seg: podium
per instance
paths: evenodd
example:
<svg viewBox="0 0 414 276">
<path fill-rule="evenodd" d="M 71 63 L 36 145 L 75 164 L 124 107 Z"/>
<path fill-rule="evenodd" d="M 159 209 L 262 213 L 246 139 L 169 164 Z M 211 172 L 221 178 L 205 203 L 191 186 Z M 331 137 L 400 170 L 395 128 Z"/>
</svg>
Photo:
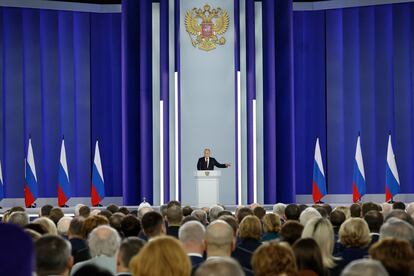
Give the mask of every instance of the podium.
<svg viewBox="0 0 414 276">
<path fill-rule="evenodd" d="M 219 203 L 219 183 L 221 172 L 219 171 L 196 171 L 195 174 L 196 190 L 197 202 L 197 206 L 201 208 L 202 207 L 210 207 Z"/>
</svg>

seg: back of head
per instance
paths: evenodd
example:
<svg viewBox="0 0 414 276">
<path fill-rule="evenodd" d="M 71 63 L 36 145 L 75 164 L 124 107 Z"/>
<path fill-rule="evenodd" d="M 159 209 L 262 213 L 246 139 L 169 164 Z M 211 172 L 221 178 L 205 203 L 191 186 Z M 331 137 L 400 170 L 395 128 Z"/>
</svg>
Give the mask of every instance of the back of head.
<svg viewBox="0 0 414 276">
<path fill-rule="evenodd" d="M 175 200 L 172 200 L 167 203 L 167 208 L 169 208 L 173 206 L 176 206 L 181 208 L 181 203 L 179 201 Z"/>
<path fill-rule="evenodd" d="M 319 206 L 315 208 L 320 214 L 322 216 L 320 217 L 327 218 L 329 217 L 329 213 L 327 212 L 326 208 L 322 207 L 323 206 Z"/>
<path fill-rule="evenodd" d="M 269 242 L 261 245 L 254 253 L 251 261 L 253 270 L 255 276 L 280 275 L 292 275 L 296 274 L 297 270 L 296 262 L 295 257 L 291 248 L 286 245 L 280 243 L 274 242 Z"/>
<path fill-rule="evenodd" d="M 380 227 L 382 226 L 383 222 L 383 216 L 380 212 L 373 210 L 371 210 L 365 214 L 364 219 L 368 224 L 371 233 L 379 233 Z"/>
<path fill-rule="evenodd" d="M 84 221 L 82 230 L 83 236 L 86 239 L 91 232 L 92 230 L 101 225 L 109 225 L 109 222 L 107 218 L 103 216 L 99 215 L 92 215 L 87 218 Z"/>
<path fill-rule="evenodd" d="M 81 206 L 79 209 L 79 216 L 86 218 L 88 218 L 90 215 L 91 211 L 90 207 L 86 206 Z"/>
<path fill-rule="evenodd" d="M 94 229 L 90 234 L 88 238 L 88 243 L 90 251 L 91 257 L 94 257 L 104 255 L 109 257 L 113 257 L 119 247 L 120 243 L 120 237 L 117 231 L 111 227 L 106 225 L 101 225 Z"/>
<path fill-rule="evenodd" d="M 266 210 L 261 206 L 256 206 L 253 210 L 254 215 L 259 218 L 260 221 L 264 216 L 266 214 Z"/>
<path fill-rule="evenodd" d="M 118 213 L 120 212 L 116 213 L 115 213 L 110 217 L 109 222 L 110 226 L 117 230 L 117 231 L 121 233 L 122 232 L 121 227 L 121 225 L 123 218 L 126 216 L 122 213 Z"/>
<path fill-rule="evenodd" d="M 301 212 L 299 206 L 295 204 L 289 204 L 285 209 L 285 216 L 287 220 L 294 220 L 298 221 Z"/>
<path fill-rule="evenodd" d="M 212 251 L 219 251 L 222 253 L 227 253 L 230 255 L 232 247 L 233 239 L 233 231 L 229 224 L 224 221 L 220 220 L 216 220 L 207 227 L 205 235 L 205 239 L 207 246 L 207 254 Z"/>
<path fill-rule="evenodd" d="M 350 211 L 351 217 L 355 217 L 360 218 L 361 216 L 361 205 L 357 203 L 353 203 L 350 207 Z"/>
<path fill-rule="evenodd" d="M 332 211 L 329 218 L 330 220 L 332 225 L 338 229 L 341 225 L 346 219 L 345 215 L 342 211 L 338 210 L 333 210 L 335 211 Z"/>
<path fill-rule="evenodd" d="M 320 275 L 324 275 L 324 269 L 321 252 L 319 247 L 317 243 L 311 238 L 303 238 L 305 239 L 300 239 L 296 241 L 292 247 L 292 249 L 295 255 L 296 261 L 297 266 L 299 271 L 304 270 L 311 270 Z"/>
<path fill-rule="evenodd" d="M 413 220 L 405 211 L 397 209 L 390 212 L 388 216 L 385 218 L 385 222 L 386 222 L 391 218 L 397 218 L 405 221 L 412 225 L 414 224 L 413 221 Z"/>
<path fill-rule="evenodd" d="M 69 226 L 68 233 L 71 237 L 75 236 L 76 237 L 81 238 L 83 233 L 82 232 L 84 220 L 83 217 L 74 217 L 71 221 Z"/>
<path fill-rule="evenodd" d="M 394 239 L 395 238 L 385 238 L 376 243 L 370 248 L 369 253 L 373 259 L 380 261 L 384 266 L 390 275 L 410 275 L 414 268 L 414 253 L 411 245 L 407 241 Z"/>
<path fill-rule="evenodd" d="M 233 236 L 236 237 L 237 235 L 239 226 L 236 219 L 233 215 L 222 215 L 224 216 L 220 216 L 219 219 L 224 221 L 228 223 L 231 227 L 233 231 Z"/>
<path fill-rule="evenodd" d="M 341 276 L 362 276 L 360 275 L 369 276 L 388 276 L 388 274 L 386 270 L 383 265 L 379 261 L 370 259 L 360 259 L 352 262 L 347 265 L 341 274 Z"/>
<path fill-rule="evenodd" d="M 24 233 L 22 229 L 16 225 L 0 223 L 0 258 L 1 262 L 0 269 L 0 275 L 4 275 L 23 276 L 32 275 L 33 257 L 33 243 L 31 239 L 28 235 Z"/>
<path fill-rule="evenodd" d="M 141 250 L 138 255 L 132 258 L 129 268 L 134 276 L 148 276 L 171 275 L 178 275 L 189 276 L 191 272 L 191 266 L 190 261 L 179 241 L 174 238 L 167 236 L 160 236 L 149 241 Z"/>
<path fill-rule="evenodd" d="M 371 241 L 370 231 L 368 225 L 364 219 L 358 218 L 350 218 L 343 223 L 340 228 L 339 233 L 339 237 L 341 244 L 347 247 L 359 248 L 363 248 L 369 245 Z"/>
<path fill-rule="evenodd" d="M 361 208 L 362 216 L 363 217 L 370 211 L 374 210 L 375 211 L 380 211 L 380 207 L 375 203 L 371 202 L 367 202 L 363 203 Z"/>
<path fill-rule="evenodd" d="M 34 223 L 43 225 L 47 230 L 47 232 L 48 234 L 57 235 L 57 228 L 54 222 L 50 219 L 46 217 L 41 217 L 36 219 L 32 222 Z"/>
<path fill-rule="evenodd" d="M 397 209 L 405 211 L 406 209 L 406 207 L 404 203 L 402 202 L 397 201 L 393 203 L 393 209 L 395 210 Z"/>
<path fill-rule="evenodd" d="M 90 275 L 97 276 L 113 276 L 113 274 L 109 271 L 103 268 L 93 264 L 87 264 L 82 266 L 71 276 L 92 276 Z"/>
<path fill-rule="evenodd" d="M 313 238 L 320 247 L 324 265 L 327 268 L 331 268 L 335 266 L 334 260 L 332 255 L 334 247 L 334 234 L 332 225 L 328 219 L 320 218 L 314 218 L 309 221 L 304 228 L 302 235 L 302 238 Z"/>
<path fill-rule="evenodd" d="M 255 216 L 249 215 L 244 218 L 241 222 L 239 226 L 239 235 L 241 239 L 251 239 L 260 240 L 262 233 L 262 228 L 260 220 Z"/>
<path fill-rule="evenodd" d="M 55 224 L 56 226 L 58 222 L 64 215 L 64 214 L 61 208 L 56 207 L 54 208 L 50 211 L 49 217 Z"/>
<path fill-rule="evenodd" d="M 106 217 L 108 220 L 109 222 L 111 215 L 112 217 L 112 213 L 108 210 L 105 209 L 101 210 L 100 209 L 99 215 Z"/>
<path fill-rule="evenodd" d="M 199 210 L 195 210 L 191 213 L 192 214 L 190 215 L 195 217 L 204 225 L 208 224 L 207 214 L 204 210 L 198 209 Z"/>
<path fill-rule="evenodd" d="M 241 222 L 244 218 L 245 217 L 249 215 L 254 215 L 253 211 L 250 208 L 246 207 L 240 207 L 242 208 L 238 209 L 237 216 L 237 220 L 240 225 Z"/>
<path fill-rule="evenodd" d="M 180 241 L 184 244 L 186 243 L 190 243 L 203 244 L 205 235 L 205 227 L 198 221 L 189 221 L 181 226 L 179 230 L 178 236 Z"/>
<path fill-rule="evenodd" d="M 54 208 L 52 207 L 54 206 L 47 204 L 43 206 L 42 206 L 40 210 L 40 216 L 48 216 L 50 215 L 50 211 Z"/>
<path fill-rule="evenodd" d="M 121 225 L 122 234 L 123 233 L 125 237 L 137 237 L 139 234 L 141 230 L 141 225 L 139 220 L 136 216 L 129 214 L 130 215 L 126 215 L 122 220 Z"/>
<path fill-rule="evenodd" d="M 285 211 L 286 205 L 282 203 L 278 203 L 273 206 L 273 213 L 277 214 L 282 218 L 284 217 L 285 213 Z"/>
<path fill-rule="evenodd" d="M 186 206 L 182 208 L 182 212 L 184 217 L 190 216 L 193 211 L 193 208 L 190 206 Z"/>
<path fill-rule="evenodd" d="M 320 213 L 314 208 L 313 207 L 309 207 L 303 211 L 300 215 L 299 220 L 301 224 L 305 226 L 310 219 L 315 218 L 320 218 L 322 217 Z"/>
<path fill-rule="evenodd" d="M 414 227 L 410 224 L 404 221 L 397 218 L 390 218 L 387 222 L 382 225 L 380 229 L 380 239 L 389 238 L 394 238 L 407 241 L 413 245 L 414 245 Z"/>
<path fill-rule="evenodd" d="M 18 226 L 23 227 L 29 223 L 29 218 L 26 212 L 18 211 L 11 213 L 11 215 L 9 217 L 7 222 Z"/>
<path fill-rule="evenodd" d="M 67 236 L 71 221 L 72 221 L 72 217 L 68 217 L 64 216 L 58 221 L 57 226 L 57 230 L 59 235 Z"/>
<path fill-rule="evenodd" d="M 414 202 L 412 202 L 407 205 L 406 210 L 407 214 L 411 216 L 412 217 L 414 213 Z"/>
<path fill-rule="evenodd" d="M 142 226 L 144 232 L 148 238 L 154 237 L 162 234 L 164 225 L 164 221 L 161 215 L 161 214 L 158 213 L 154 211 L 150 211 L 144 215 L 141 222 Z"/>
<path fill-rule="evenodd" d="M 80 216 L 79 211 L 82 206 L 86 206 L 83 204 L 77 204 L 75 207 L 74 212 L 75 216 Z"/>
<path fill-rule="evenodd" d="M 69 242 L 58 236 L 52 235 L 46 235 L 38 239 L 35 243 L 36 269 L 36 273 L 40 276 L 47 275 L 62 275 L 65 271 L 69 271 L 72 264 L 71 247 Z"/>
<path fill-rule="evenodd" d="M 280 232 L 280 236 L 281 240 L 290 244 L 291 245 L 302 236 L 302 231 L 303 233 L 304 226 L 298 222 L 293 220 L 290 220 L 285 223 L 281 228 Z"/>
<path fill-rule="evenodd" d="M 172 205 L 172 206 L 167 208 L 166 216 L 168 224 L 171 225 L 180 225 L 183 218 L 183 215 L 182 210 L 180 206 Z"/>
<path fill-rule="evenodd" d="M 128 268 L 131 260 L 135 255 L 137 255 L 144 246 L 145 245 L 145 241 L 137 237 L 130 237 L 123 240 L 119 248 L 118 254 L 118 259 L 122 262 L 122 266 L 126 268 Z"/>
<path fill-rule="evenodd" d="M 229 276 L 227 275 L 236 276 L 245 276 L 244 272 L 238 262 L 230 257 L 224 257 L 222 258 L 212 259 L 208 260 L 200 265 L 196 271 L 195 276 Z"/>
<path fill-rule="evenodd" d="M 266 232 L 274 232 L 278 233 L 280 231 L 281 227 L 281 222 L 280 217 L 278 214 L 274 213 L 269 213 L 264 216 L 262 220 L 263 226 L 263 231 Z"/>
<path fill-rule="evenodd" d="M 218 216 L 220 212 L 224 210 L 224 208 L 222 206 L 216 205 L 212 207 L 211 206 L 209 213 L 210 218 L 210 222 L 214 221 L 214 220 L 218 219 Z"/>
<path fill-rule="evenodd" d="M 119 211 L 119 207 L 117 205 L 113 204 L 110 204 L 105 208 L 113 214 Z"/>
</svg>

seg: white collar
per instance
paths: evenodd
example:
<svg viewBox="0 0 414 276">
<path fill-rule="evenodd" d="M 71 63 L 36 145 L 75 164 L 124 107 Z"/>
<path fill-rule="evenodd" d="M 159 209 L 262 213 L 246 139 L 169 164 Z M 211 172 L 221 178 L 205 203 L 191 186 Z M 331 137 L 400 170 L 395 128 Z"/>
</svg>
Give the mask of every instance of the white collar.
<svg viewBox="0 0 414 276">
<path fill-rule="evenodd" d="M 202 254 L 196 253 L 189 253 L 186 255 L 190 256 L 201 257 L 202 258 L 203 257 Z"/>
</svg>

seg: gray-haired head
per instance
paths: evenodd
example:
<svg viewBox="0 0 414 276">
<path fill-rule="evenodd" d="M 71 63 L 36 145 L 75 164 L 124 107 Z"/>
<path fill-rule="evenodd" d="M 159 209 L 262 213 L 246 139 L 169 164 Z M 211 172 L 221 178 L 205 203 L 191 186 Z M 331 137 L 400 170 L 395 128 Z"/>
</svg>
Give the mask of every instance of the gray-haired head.
<svg viewBox="0 0 414 276">
<path fill-rule="evenodd" d="M 211 207 L 209 212 L 210 218 L 210 220 L 211 222 L 217 219 L 218 218 L 218 214 L 225 209 L 222 206 L 216 205 L 212 207 Z"/>
<path fill-rule="evenodd" d="M 182 243 L 194 243 L 201 244 L 204 242 L 205 234 L 205 227 L 198 221 L 189 221 L 181 226 L 178 233 L 179 239 Z"/>
<path fill-rule="evenodd" d="M 199 210 L 194 210 L 191 214 L 191 216 L 193 216 L 197 218 L 202 224 L 206 225 L 208 223 L 207 214 L 204 210 L 198 209 Z"/>
<path fill-rule="evenodd" d="M 82 206 L 86 206 L 83 204 L 77 204 L 75 207 L 74 211 L 75 215 L 75 216 L 79 216 L 80 214 L 79 215 L 79 210 Z"/>
<path fill-rule="evenodd" d="M 196 271 L 195 276 L 225 276 L 229 275 L 236 276 L 244 276 L 245 274 L 238 262 L 230 257 L 223 257 L 217 258 L 210 259 L 203 263 Z"/>
<path fill-rule="evenodd" d="M 64 216 L 58 221 L 57 226 L 57 230 L 59 235 L 67 236 L 70 225 L 73 218 L 72 217 Z"/>
<path fill-rule="evenodd" d="M 278 203 L 273 206 L 273 213 L 278 214 L 281 218 L 284 217 L 285 213 L 285 211 L 286 205 L 282 203 Z"/>
<path fill-rule="evenodd" d="M 63 275 L 63 273 L 71 267 L 72 263 L 71 248 L 71 244 L 66 240 L 58 236 L 49 234 L 42 237 L 38 239 L 35 243 L 36 269 L 37 275 Z"/>
<path fill-rule="evenodd" d="M 362 276 L 360 275 L 369 276 L 388 276 L 388 273 L 384 267 L 379 261 L 371 259 L 361 259 L 352 262 L 347 265 L 343 271 L 342 270 L 341 276 Z"/>
<path fill-rule="evenodd" d="M 414 245 L 414 227 L 410 224 L 407 222 L 397 218 L 393 217 L 394 218 L 389 218 L 386 223 L 383 224 L 380 229 L 380 239 L 387 238 L 385 237 L 390 237 L 407 241 Z"/>
<path fill-rule="evenodd" d="M 106 225 L 101 225 L 94 229 L 89 235 L 88 239 L 88 243 L 90 250 L 91 257 L 95 257 L 97 256 L 104 255 L 109 257 L 113 257 L 120 245 L 121 240 L 119 235 L 117 231 L 111 227 Z"/>
<path fill-rule="evenodd" d="M 321 214 L 314 208 L 312 207 L 308 207 L 301 213 L 299 219 L 301 224 L 305 226 L 309 220 L 310 220 L 313 218 L 322 218 Z"/>
<path fill-rule="evenodd" d="M 27 213 L 20 211 L 16 211 L 11 214 L 8 220 L 8 224 L 9 223 L 23 227 L 29 223 L 29 218 L 27 214 Z"/>
</svg>

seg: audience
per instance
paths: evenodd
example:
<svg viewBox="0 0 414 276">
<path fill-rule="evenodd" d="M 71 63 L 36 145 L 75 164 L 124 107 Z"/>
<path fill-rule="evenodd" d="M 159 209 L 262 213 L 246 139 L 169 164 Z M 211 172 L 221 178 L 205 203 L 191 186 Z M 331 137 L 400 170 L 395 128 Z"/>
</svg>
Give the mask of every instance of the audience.
<svg viewBox="0 0 414 276">
<path fill-rule="evenodd" d="M 239 261 L 240 265 L 243 267 L 251 270 L 251 259 L 254 252 L 261 244 L 262 228 L 260 220 L 255 216 L 249 215 L 244 218 L 240 224 L 239 229 L 239 235 L 240 241 L 236 248 L 232 253 L 232 257 Z"/>
<path fill-rule="evenodd" d="M 36 276 L 43 276 L 56 275 L 65 276 L 69 275 L 71 269 L 73 264 L 73 258 L 71 254 L 71 247 L 69 242 L 58 236 L 54 235 L 45 235 L 37 240 L 35 243 L 36 269 Z"/>
<path fill-rule="evenodd" d="M 321 251 L 317 243 L 311 238 L 303 238 L 295 242 L 292 247 L 295 257 L 299 275 L 320 275 L 322 276 L 326 274 L 323 264 L 322 258 Z"/>
<path fill-rule="evenodd" d="M 233 259 L 229 257 L 222 257 L 220 258 L 210 259 L 201 265 L 197 270 L 194 276 L 244 276 L 245 274 L 241 267 L 239 263 Z"/>
<path fill-rule="evenodd" d="M 411 245 L 407 241 L 390 238 L 384 238 L 375 244 L 370 248 L 369 252 L 372 258 L 381 262 L 390 275 L 396 275 L 407 276 L 411 274 L 414 270 L 414 253 Z"/>
<path fill-rule="evenodd" d="M 91 259 L 86 261 L 80 262 L 74 265 L 72 269 L 72 275 L 80 268 L 85 265 L 90 264 L 94 264 L 100 267 L 108 270 L 115 275 L 116 271 L 116 259 L 115 254 L 119 247 L 120 243 L 120 239 L 119 235 L 117 231 L 111 227 L 107 225 L 101 225 L 93 229 L 88 238 L 88 243 L 91 257 Z"/>
<path fill-rule="evenodd" d="M 198 221 L 189 221 L 181 226 L 179 230 L 178 236 L 183 246 L 183 248 L 186 253 L 190 258 L 192 266 L 193 267 L 197 266 L 204 261 L 203 254 L 205 250 L 205 244 L 204 240 L 205 234 L 205 227 Z"/>
<path fill-rule="evenodd" d="M 410 275 L 414 270 L 414 228 L 413 223 L 414 205 L 397 202 L 393 204 L 357 203 L 348 206 L 338 206 L 333 210 L 329 204 L 308 206 L 303 204 L 274 204 L 272 213 L 266 214 L 265 208 L 256 203 L 247 206 L 239 206 L 234 214 L 219 204 L 209 208 L 194 209 L 190 206 L 182 207 L 180 202 L 172 201 L 154 210 L 147 202 L 141 203 L 138 208 L 130 212 L 127 208 L 111 204 L 104 208 L 91 209 L 84 205 L 76 205 L 74 217 L 64 215 L 62 209 L 46 205 L 40 209 L 38 218 L 31 223 L 25 209 L 17 206 L 5 211 L 3 217 L 4 226 L 0 224 L 0 233 L 4 227 L 10 227 L 17 234 L 24 235 L 25 239 L 13 240 L 13 235 L 6 234 L 1 246 L 4 252 L 12 248 L 12 258 L 8 255 L 3 256 L 4 261 L 0 267 L 0 275 L 30 275 L 19 273 L 20 266 L 39 275 L 163 275 L 253 275 L 253 271 L 258 275 L 362 275 Z M 25 248 L 25 254 L 31 254 L 27 246 L 15 247 L 24 240 L 34 245 L 36 264 L 32 266 L 31 257 L 27 261 L 17 260 L 18 249 Z M 138 237 L 148 240 L 147 244 Z"/>
<path fill-rule="evenodd" d="M 123 240 L 120 246 L 116 255 L 116 268 L 117 276 L 126 276 L 131 275 L 129 267 L 131 259 L 140 252 L 140 250 L 144 247 L 145 243 L 146 242 L 136 237 L 128 237 Z"/>
<path fill-rule="evenodd" d="M 191 264 L 187 255 L 178 240 L 169 236 L 160 236 L 152 239 L 147 243 L 135 257 L 133 257 L 130 263 L 130 269 L 133 276 L 149 276 L 172 275 L 189 276 L 191 273 Z"/>
<path fill-rule="evenodd" d="M 296 275 L 297 269 L 295 257 L 292 249 L 288 246 L 281 243 L 273 242 L 267 242 L 260 246 L 254 253 L 252 260 L 252 265 L 255 276 L 282 275 Z"/>
<path fill-rule="evenodd" d="M 273 240 L 279 238 L 279 234 L 281 227 L 281 221 L 279 215 L 274 213 L 269 213 L 264 216 L 262 220 L 263 228 L 262 242 L 263 241 L 268 241 Z"/>
</svg>

